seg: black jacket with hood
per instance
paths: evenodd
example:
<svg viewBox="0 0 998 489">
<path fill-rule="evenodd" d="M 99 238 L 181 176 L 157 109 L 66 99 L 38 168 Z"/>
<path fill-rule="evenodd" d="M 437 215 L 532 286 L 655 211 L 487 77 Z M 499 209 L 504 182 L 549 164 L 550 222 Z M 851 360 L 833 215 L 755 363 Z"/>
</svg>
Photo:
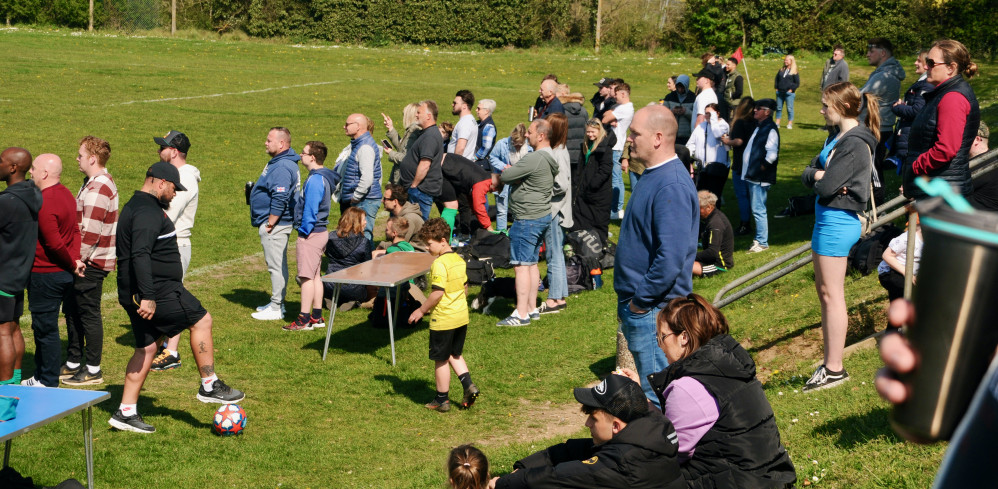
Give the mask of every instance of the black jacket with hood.
<svg viewBox="0 0 998 489">
<path fill-rule="evenodd" d="M 719 418 L 697 444 L 693 457 L 681 466 L 687 489 L 763 489 L 792 487 L 796 481 L 795 469 L 785 449 L 782 445 L 773 410 L 756 376 L 755 364 L 748 352 L 730 335 L 723 334 L 713 338 L 688 356 L 673 363 L 660 373 L 649 375 L 648 379 L 663 405 L 665 401 L 662 395 L 666 387 L 675 380 L 684 377 L 691 377 L 700 382 L 717 401 Z"/>
<path fill-rule="evenodd" d="M 515 472 L 499 478 L 495 487 L 499 489 L 536 489 L 559 488 L 679 489 L 685 487 L 677 461 L 677 437 L 671 423 L 657 412 L 653 412 L 643 417 L 633 420 L 610 440 L 600 445 L 595 445 L 592 439 L 573 439 L 538 452 L 514 463 Z"/>
<path fill-rule="evenodd" d="M 38 228 L 38 216 L 43 201 L 41 192 L 32 180 L 25 180 L 8 186 L 4 191 L 0 192 L 0 254 L 4 263 L 4 270 L 0 275 L 0 292 L 10 295 L 17 295 L 25 290 L 35 257 Z"/>
<path fill-rule="evenodd" d="M 823 206 L 859 212 L 865 211 L 869 202 L 873 167 L 872 155 L 879 141 L 866 126 L 861 124 L 839 136 L 839 140 L 830 153 L 824 169 L 820 165 L 816 156 L 804 170 L 801 179 L 804 185 L 814 189 L 818 196 L 817 202 Z M 825 171 L 823 178 L 815 181 L 815 173 L 821 170 Z M 841 192 L 843 188 L 847 189 L 845 195 Z"/>
</svg>

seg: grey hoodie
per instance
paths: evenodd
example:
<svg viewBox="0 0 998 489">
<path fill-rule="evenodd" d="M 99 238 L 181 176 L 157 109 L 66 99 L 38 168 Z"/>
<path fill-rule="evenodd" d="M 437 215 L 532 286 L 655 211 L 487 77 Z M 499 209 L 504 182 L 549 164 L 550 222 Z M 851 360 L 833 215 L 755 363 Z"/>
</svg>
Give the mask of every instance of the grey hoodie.
<svg viewBox="0 0 998 489">
<path fill-rule="evenodd" d="M 892 109 L 893 103 L 900 99 L 901 87 L 901 81 L 905 79 L 906 75 L 904 70 L 900 63 L 892 56 L 880 64 L 871 74 L 866 84 L 862 87 L 861 92 L 876 95 L 879 99 L 880 124 L 881 134 L 890 134 L 896 121 L 896 117 Z M 864 107 L 859 119 L 865 120 L 866 107 Z"/>
<path fill-rule="evenodd" d="M 559 171 L 558 165 L 550 148 L 544 148 L 528 154 L 520 159 L 517 163 L 502 172 L 501 176 L 502 182 L 511 185 L 509 197 L 509 210 L 519 219 L 526 220 L 542 218 L 551 214 L 551 203 L 554 185 L 554 177 Z"/>
<path fill-rule="evenodd" d="M 825 174 L 821 180 L 814 180 L 815 173 L 822 169 L 816 156 L 805 169 L 801 178 L 803 184 L 814 189 L 818 196 L 818 203 L 827 207 L 864 212 L 870 199 L 871 179 L 873 169 L 872 154 L 879 142 L 873 134 L 863 123 L 839 136 L 839 140 L 831 152 L 824 168 Z M 846 193 L 842 194 L 841 189 L 846 188 Z"/>
</svg>

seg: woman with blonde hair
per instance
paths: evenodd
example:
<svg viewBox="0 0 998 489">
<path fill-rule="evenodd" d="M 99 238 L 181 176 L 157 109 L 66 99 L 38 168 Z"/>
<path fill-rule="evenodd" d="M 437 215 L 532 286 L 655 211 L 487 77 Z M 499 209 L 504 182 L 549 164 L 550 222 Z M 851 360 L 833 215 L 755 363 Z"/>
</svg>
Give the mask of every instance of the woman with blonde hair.
<svg viewBox="0 0 998 489">
<path fill-rule="evenodd" d="M 794 101 L 797 89 L 799 88 L 800 80 L 797 64 L 794 56 L 788 54 L 784 59 L 783 67 L 779 70 L 775 78 L 775 83 L 777 107 L 774 123 L 779 127 L 784 103 L 786 103 L 788 116 L 788 122 L 787 129 L 792 129 L 794 116 Z"/>
<path fill-rule="evenodd" d="M 416 119 L 419 103 L 410 103 L 405 106 L 403 110 L 403 120 L 404 132 L 400 139 L 399 134 L 395 128 L 392 120 L 388 115 L 382 113 L 384 124 L 387 130 L 387 138 L 392 146 L 384 148 L 388 155 L 388 159 L 393 163 L 393 167 L 390 177 L 390 183 L 399 183 L 400 178 L 398 167 L 404 157 L 407 150 L 409 142 L 416 140 L 421 129 Z"/>
<path fill-rule="evenodd" d="M 817 195 L 815 207 L 815 222 L 812 237 L 812 250 L 816 290 L 821 305 L 824 346 L 824 360 L 804 386 L 803 391 L 818 390 L 836 386 L 850 378 L 843 365 L 843 359 L 848 323 L 848 313 L 844 295 L 844 284 L 850 248 L 859 240 L 862 230 L 859 214 L 865 211 L 871 197 L 873 168 L 873 153 L 879 141 L 880 116 L 878 110 L 868 110 L 865 121 L 859 121 L 861 106 L 877 107 L 877 97 L 871 93 L 862 94 L 857 87 L 848 82 L 841 82 L 829 86 L 823 91 L 821 112 L 827 124 L 837 130 L 830 135 L 823 149 L 805 169 L 801 177 L 803 184 L 814 189 Z"/>
<path fill-rule="evenodd" d="M 925 106 L 913 121 L 908 139 L 908 151 L 902 171 L 903 191 L 906 197 L 918 199 L 925 196 L 914 184 L 915 177 L 922 176 L 943 178 L 957 188 L 964 195 L 972 194 L 973 188 L 969 166 L 969 151 L 976 137 L 980 123 L 980 108 L 974 92 L 966 80 L 977 74 L 978 66 L 971 60 L 969 52 L 963 44 L 954 40 L 941 40 L 934 43 L 926 58 L 927 80 L 934 88 L 924 94 Z"/>
<path fill-rule="evenodd" d="M 613 165 L 612 156 L 612 146 L 607 132 L 599 119 L 593 118 L 586 123 L 586 138 L 582 145 L 582 157 L 578 171 L 578 182 L 574 183 L 575 192 L 572 210 L 573 216 L 573 230 L 595 230 L 605 246 L 608 236 L 609 217 L 612 198 L 611 174 Z"/>
<path fill-rule="evenodd" d="M 364 211 L 358 207 L 350 207 L 341 215 L 336 230 L 329 233 L 325 251 L 328 261 L 326 273 L 332 273 L 353 266 L 370 259 L 370 242 L 364 235 L 367 217 Z M 340 292 L 338 304 L 329 304 L 329 309 L 351 301 L 362 302 L 374 298 L 363 285 L 343 285 Z M 326 299 L 331 299 L 334 291 L 334 284 L 324 283 L 324 295 Z"/>
</svg>

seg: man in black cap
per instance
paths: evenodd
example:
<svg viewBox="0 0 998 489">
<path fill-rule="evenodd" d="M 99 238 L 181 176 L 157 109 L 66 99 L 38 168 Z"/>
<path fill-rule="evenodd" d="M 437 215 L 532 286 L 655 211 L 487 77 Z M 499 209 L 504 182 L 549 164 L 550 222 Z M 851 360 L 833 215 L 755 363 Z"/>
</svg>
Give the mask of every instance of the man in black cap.
<svg viewBox="0 0 998 489">
<path fill-rule="evenodd" d="M 110 425 L 121 430 L 152 434 L 156 429 L 143 421 L 136 408 L 139 394 L 157 351 L 157 338 L 177 336 L 183 329 L 189 329 L 193 354 L 202 381 L 196 398 L 202 402 L 230 404 L 241 400 L 246 396 L 240 391 L 229 387 L 215 375 L 213 351 L 212 318 L 197 299 L 182 284 L 183 273 L 177 243 L 176 228 L 165 212 L 178 191 L 186 191 L 176 167 L 161 161 L 150 166 L 143 185 L 122 209 L 119 219 L 116 238 L 119 302 L 129 316 L 136 346 L 135 351 L 127 366 L 121 405 L 109 421 Z"/>
<path fill-rule="evenodd" d="M 776 109 L 776 100 L 767 98 L 758 100 L 754 110 L 754 117 L 758 124 L 745 146 L 742 164 L 742 178 L 749 189 L 750 205 L 756 227 L 755 238 L 748 252 L 756 253 L 768 250 L 768 219 L 766 203 L 770 186 L 775 183 L 777 170 L 780 139 L 778 128 L 771 116 Z"/>
<path fill-rule="evenodd" d="M 201 174 L 197 168 L 187 163 L 187 157 L 191 144 L 187 136 L 179 131 L 173 130 L 163 137 L 154 137 L 154 142 L 158 144 L 160 161 L 169 163 L 178 169 L 180 176 L 180 182 L 187 190 L 175 196 L 166 212 L 176 228 L 178 249 L 180 253 L 183 274 L 185 278 L 191 259 L 191 231 L 193 227 L 199 199 L 199 185 Z M 179 344 L 179 334 L 164 342 L 151 367 L 155 371 L 173 369 L 181 365 L 178 348 Z"/>
<path fill-rule="evenodd" d="M 591 99 L 594 111 L 592 117 L 602 120 L 603 114 L 617 104 L 615 103 L 613 87 L 620 81 L 614 78 L 604 77 L 594 84 L 598 89 Z"/>
<path fill-rule="evenodd" d="M 538 452 L 515 463 L 513 473 L 491 479 L 489 489 L 558 487 L 563 488 L 619 488 L 636 489 L 645 488 L 676 489 L 685 487 L 677 459 L 677 436 L 671 424 L 661 413 L 650 411 L 648 402 L 640 386 L 625 376 L 610 374 L 593 388 L 574 388 L 574 396 L 582 405 L 583 412 L 588 415 L 586 426 L 591 430 L 592 438 L 570 440 Z"/>
</svg>

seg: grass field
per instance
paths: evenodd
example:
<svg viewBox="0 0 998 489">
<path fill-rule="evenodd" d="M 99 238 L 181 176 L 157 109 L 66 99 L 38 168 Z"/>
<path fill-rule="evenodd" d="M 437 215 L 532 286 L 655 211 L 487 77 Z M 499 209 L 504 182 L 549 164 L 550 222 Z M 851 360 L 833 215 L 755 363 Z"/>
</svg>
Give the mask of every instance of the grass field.
<svg viewBox="0 0 998 489">
<path fill-rule="evenodd" d="M 182 368 L 150 374 L 138 408 L 158 432 L 150 437 L 111 431 L 105 423 L 120 401 L 125 364 L 133 349 L 127 318 L 113 299 L 105 300 L 105 389 L 113 394 L 95 413 L 96 484 L 103 488 L 279 487 L 283 488 L 362 487 L 397 488 L 444 487 L 443 462 L 450 447 L 472 441 L 487 451 L 496 474 L 508 473 L 514 460 L 570 436 L 589 436 L 569 389 L 594 381 L 614 368 L 616 322 L 612 287 L 570 298 L 568 310 L 526 328 L 495 328 L 493 323 L 513 308 L 503 303 L 491 317 L 473 313 L 465 355 L 483 395 L 471 411 L 437 414 L 421 407 L 433 396 L 432 363 L 426 360 L 426 326 L 397 332 L 398 366 L 391 367 L 387 333 L 365 325 L 365 310 L 337 314 L 328 361 L 320 361 L 323 332 L 285 333 L 279 323 L 250 320 L 251 307 L 265 302 L 270 292 L 256 230 L 250 227 L 242 183 L 256 179 L 268 158 L 262 146 L 269 126 L 289 126 L 296 151 L 305 140 L 317 139 L 336 149 L 349 143 L 341 128 L 348 113 L 363 112 L 375 120 L 381 136 L 379 112 L 389 113 L 400 126 L 402 106 L 429 97 L 444 108 L 457 90 L 467 88 L 499 103 L 494 118 L 503 137 L 533 103 L 540 78 L 552 72 L 589 98 L 600 76 L 623 77 L 631 84 L 636 107 L 664 97 L 666 77 L 699 69 L 695 59 L 665 54 L 624 53 L 597 57 L 582 49 L 472 52 L 417 47 L 373 48 L 92 35 L 75 32 L 7 29 L 0 32 L 0 146 L 24 146 L 34 153 L 55 152 L 65 160 L 64 183 L 75 191 L 82 177 L 73 162 L 79 138 L 90 133 L 104 138 L 113 145 L 109 169 L 117 180 L 123 204 L 139 186 L 158 149 L 151 138 L 178 128 L 193 141 L 188 160 L 202 171 L 201 201 L 193 238 L 194 253 L 187 285 L 215 317 L 216 370 L 231 385 L 247 392 L 248 431 L 238 439 L 220 439 L 209 433 L 212 407 L 196 401 L 197 377 L 190 352 L 181 344 Z M 946 447 L 918 446 L 899 440 L 887 423 L 889 408 L 874 392 L 871 379 L 880 362 L 874 349 L 863 349 L 846 360 L 853 381 L 840 388 L 807 395 L 798 392 L 821 354 L 820 313 L 809 266 L 724 309 L 738 338 L 755 357 L 801 484 L 835 487 L 927 487 Z M 783 132 L 780 176 L 768 200 L 771 216 L 782 210 L 788 196 L 806 193 L 797 177 L 823 141 L 817 87 L 823 59 L 805 56 L 799 60 L 803 83 L 796 104 L 795 130 Z M 79 418 L 72 417 L 15 439 L 11 465 L 40 484 L 53 485 L 69 477 L 85 479 Z M 745 255 L 750 238 L 736 239 L 738 268 L 731 275 L 696 281 L 694 290 L 710 299 L 725 283 L 810 239 L 811 218 L 770 220 L 772 249 L 767 253 Z M 874 277 L 847 277 L 851 343 L 882 327 L 886 296 Z M 973 83 L 988 123 L 998 122 L 998 78 L 990 64 Z M 770 97 L 779 59 L 748 60 L 755 97 Z M 850 60 L 853 81 L 860 85 L 871 70 L 862 60 Z M 26 377 L 33 367 L 29 319 L 21 318 L 28 343 Z M 728 187 L 724 211 L 737 223 L 736 200 Z M 298 308 L 298 288 L 291 285 L 288 312 Z M 105 282 L 105 292 L 114 291 L 114 275 Z"/>
</svg>

